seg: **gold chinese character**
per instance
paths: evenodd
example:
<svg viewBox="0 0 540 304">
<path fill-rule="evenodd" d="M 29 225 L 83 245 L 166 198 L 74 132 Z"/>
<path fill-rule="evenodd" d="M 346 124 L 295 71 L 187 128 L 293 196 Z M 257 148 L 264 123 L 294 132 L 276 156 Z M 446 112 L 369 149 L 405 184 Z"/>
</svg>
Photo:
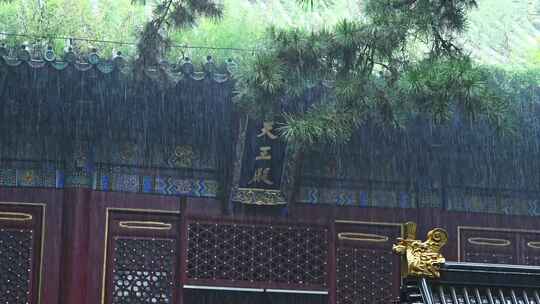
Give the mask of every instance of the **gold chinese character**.
<svg viewBox="0 0 540 304">
<path fill-rule="evenodd" d="M 270 168 L 257 168 L 253 177 L 249 182 L 249 184 L 257 183 L 261 183 L 262 182 L 268 185 L 273 185 L 273 182 L 271 181 L 269 176 L 270 172 Z"/>
<path fill-rule="evenodd" d="M 264 147 L 260 147 L 260 153 L 256 158 L 256 160 L 271 160 L 271 155 L 269 152 L 271 151 L 271 147 L 269 146 L 262 146 Z"/>
<path fill-rule="evenodd" d="M 273 127 L 273 122 L 264 122 L 263 124 L 263 128 L 261 129 L 261 133 L 256 136 L 258 137 L 262 137 L 266 135 L 267 136 L 271 139 L 275 139 L 278 137 L 272 133 Z"/>
</svg>

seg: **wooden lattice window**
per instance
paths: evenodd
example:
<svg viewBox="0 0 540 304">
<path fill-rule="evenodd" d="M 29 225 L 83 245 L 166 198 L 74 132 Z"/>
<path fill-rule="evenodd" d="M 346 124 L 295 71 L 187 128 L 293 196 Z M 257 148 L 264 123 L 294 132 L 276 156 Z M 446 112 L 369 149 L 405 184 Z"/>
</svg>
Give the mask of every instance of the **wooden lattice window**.
<svg viewBox="0 0 540 304">
<path fill-rule="evenodd" d="M 178 296 L 179 234 L 179 216 L 175 214 L 113 211 L 109 213 L 107 245 L 106 304 L 169 304 L 178 302 Z"/>
<path fill-rule="evenodd" d="M 45 210 L 44 205 L 32 204 L 6 203 L 0 203 L 0 303 L 18 304 L 39 303 L 40 287 L 41 256 L 43 235 L 43 218 Z"/>
<path fill-rule="evenodd" d="M 389 303 L 398 297 L 399 287 L 399 259 L 392 252 L 392 242 L 401 235 L 401 226 L 396 224 L 372 223 L 337 221 L 336 226 L 337 237 L 336 260 L 336 304 L 356 304 Z"/>
<path fill-rule="evenodd" d="M 296 288 L 320 290 L 325 290 L 327 286 L 328 233 L 326 228 L 312 225 L 282 225 L 234 223 L 217 223 L 209 221 L 195 221 L 188 223 L 187 276 L 190 284 L 222 284 L 238 286 L 262 286 L 272 288 Z"/>
<path fill-rule="evenodd" d="M 459 257 L 461 261 L 482 263 L 505 264 L 516 264 L 536 266 L 540 266 L 540 231 L 513 229 L 482 227 L 458 227 L 459 241 Z"/>
</svg>

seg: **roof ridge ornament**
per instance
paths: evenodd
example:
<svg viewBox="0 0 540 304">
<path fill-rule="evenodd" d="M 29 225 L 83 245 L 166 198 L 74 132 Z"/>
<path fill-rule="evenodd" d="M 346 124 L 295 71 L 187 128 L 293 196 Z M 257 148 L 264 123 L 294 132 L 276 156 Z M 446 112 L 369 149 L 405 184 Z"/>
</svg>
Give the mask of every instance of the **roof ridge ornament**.
<svg viewBox="0 0 540 304">
<path fill-rule="evenodd" d="M 100 61 L 100 59 L 97 48 L 95 48 L 93 47 L 87 57 L 88 62 L 92 65 L 97 65 Z"/>
<path fill-rule="evenodd" d="M 63 58 L 65 62 L 72 63 L 72 64 L 76 62 L 77 58 L 77 56 L 74 51 L 72 47 L 70 46 L 69 46 L 64 54 Z"/>
<path fill-rule="evenodd" d="M 43 56 L 43 59 L 48 62 L 53 62 L 56 58 L 56 56 L 52 47 L 52 46 L 49 45 Z"/>
<path fill-rule="evenodd" d="M 29 51 L 28 50 L 26 45 L 24 43 L 20 48 L 17 53 L 17 59 L 21 61 L 26 61 L 26 62 L 31 60 L 31 56 Z"/>
<path fill-rule="evenodd" d="M 116 71 L 124 75 L 129 75 L 133 70 L 133 66 L 136 62 L 127 58 L 134 59 L 131 57 L 126 57 L 122 52 L 113 50 L 111 57 L 102 56 L 97 48 L 93 47 L 90 50 L 75 48 L 70 43 L 59 55 L 51 45 L 40 44 L 12 46 L 8 46 L 5 42 L 0 40 L 0 66 L 6 65 L 15 67 L 25 63 L 33 68 L 46 68 L 51 67 L 59 71 L 63 70 L 70 66 L 79 71 L 94 73 L 96 70 L 104 74 L 108 74 Z M 238 65 L 230 58 L 225 62 L 217 63 L 214 57 L 208 55 L 202 63 L 202 67 L 197 64 L 197 68 L 190 58 L 184 57 L 176 64 L 172 64 L 171 61 L 161 60 L 157 66 L 145 67 L 144 70 L 154 79 L 156 79 L 156 72 L 159 68 L 164 71 L 170 76 L 174 84 L 185 77 L 198 81 L 209 79 L 219 83 L 224 83 L 233 79 L 233 72 Z"/>
<path fill-rule="evenodd" d="M 397 243 L 392 247 L 393 252 L 402 256 L 402 277 L 412 276 L 428 278 L 440 278 L 440 268 L 445 262 L 445 258 L 440 252 L 442 247 L 447 243 L 448 237 L 447 231 L 441 228 L 437 228 L 433 229 L 428 232 L 426 241 L 421 241 L 416 239 L 416 223 L 412 222 L 408 222 L 404 224 L 404 233 L 403 238 L 398 238 Z"/>
</svg>

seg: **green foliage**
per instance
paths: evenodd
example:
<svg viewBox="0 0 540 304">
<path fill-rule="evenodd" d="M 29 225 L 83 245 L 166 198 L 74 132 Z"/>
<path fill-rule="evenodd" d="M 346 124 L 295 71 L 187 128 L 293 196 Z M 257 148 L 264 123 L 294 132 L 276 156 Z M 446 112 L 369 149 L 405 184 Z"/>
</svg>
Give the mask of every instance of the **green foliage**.
<svg viewBox="0 0 540 304">
<path fill-rule="evenodd" d="M 366 18 L 365 9 L 358 0 L 316 0 L 313 4 L 299 5 L 297 0 L 219 0 L 223 5 L 223 18 L 217 23 L 211 18 L 199 18 L 194 28 L 171 29 L 162 33 L 175 44 L 232 48 L 257 49 L 260 45 L 267 26 L 275 26 L 282 29 L 295 28 L 312 31 L 330 28 L 342 19 L 355 20 Z M 132 5 L 131 0 L 85 0 L 79 1 L 57 0 L 47 0 L 39 1 L 22 0 L 18 1 L 0 1 L 0 31 L 56 36 L 70 35 L 85 38 L 133 42 L 137 40 L 144 25 L 151 17 L 155 1 L 136 1 L 138 5 Z M 540 41 L 531 43 L 538 35 L 528 11 L 532 11 L 526 1 L 477 0 L 479 8 L 470 11 L 466 31 L 458 36 L 457 42 L 468 52 L 472 52 L 472 57 L 483 63 L 503 65 L 508 68 L 521 68 L 524 62 L 534 63 Z M 169 59 L 176 59 L 183 54 L 193 58 L 204 57 L 210 53 L 216 58 L 226 58 L 233 57 L 238 60 L 250 55 L 242 52 L 201 49 L 171 48 L 166 54 Z M 120 50 L 125 54 L 131 56 L 136 54 L 136 47 L 129 45 L 118 45 L 103 43 L 76 41 L 76 48 L 88 49 L 92 46 L 97 47 L 104 56 L 109 56 L 113 50 Z M 47 18 L 48 29 L 36 30 L 40 14 Z M 8 43 L 37 42 L 39 39 L 19 38 L 9 38 Z M 60 52 L 66 45 L 65 41 L 60 40 L 51 42 Z M 416 46 L 421 54 L 424 50 L 421 44 Z M 36 13 L 45 10 L 45 13 Z"/>
<path fill-rule="evenodd" d="M 415 0 L 382 0 L 380 1 L 367 1 L 366 9 L 366 13 L 378 30 L 383 31 L 389 31 L 400 34 L 403 39 L 406 34 L 408 39 L 422 39 L 431 46 L 431 50 L 438 54 L 444 52 L 450 54 L 459 48 L 454 44 L 455 35 L 464 31 L 466 23 L 466 14 L 468 10 L 477 6 L 477 2 L 473 0 L 445 1 Z"/>
<path fill-rule="evenodd" d="M 186 48 L 172 48 L 168 55 L 171 58 L 177 58 L 188 57 L 197 59 L 209 55 L 222 60 L 229 58 L 234 58 L 237 62 L 242 60 L 246 56 L 250 57 L 253 53 L 249 51 L 235 51 L 234 49 L 240 48 L 248 50 L 256 47 L 257 44 L 263 37 L 265 25 L 264 20 L 264 15 L 262 11 L 254 9 L 255 5 L 249 1 L 235 0 L 223 0 L 223 15 L 221 19 L 217 21 L 211 18 L 200 18 L 196 26 L 192 28 L 177 30 L 179 29 L 170 29 L 167 34 L 171 40 L 180 45 L 195 46 L 209 46 L 219 48 L 228 48 L 233 50 L 200 49 Z"/>
<path fill-rule="evenodd" d="M 533 66 L 540 67 L 540 47 L 538 49 L 531 51 L 530 60 L 530 65 Z M 540 40 L 539 38 L 538 43 L 540 45 Z"/>
<path fill-rule="evenodd" d="M 284 113 L 285 123 L 279 130 L 284 137 L 292 144 L 300 146 L 310 146 L 322 143 L 327 144 L 342 143 L 348 141 L 354 131 L 359 125 L 358 117 L 361 117 L 360 113 L 354 113 L 359 109 L 349 108 L 341 108 L 331 104 L 318 104 L 303 115 Z"/>
<path fill-rule="evenodd" d="M 255 0 L 251 1 L 241 0 L 222 0 L 223 8 L 223 17 L 218 21 L 211 18 L 200 18 L 194 28 L 170 29 L 167 34 L 170 39 L 177 44 L 192 46 L 209 46 L 219 48 L 243 49 L 246 51 L 228 50 L 177 48 L 172 48 L 168 54 L 170 58 L 177 58 L 183 56 L 194 58 L 199 58 L 209 54 L 216 58 L 232 58 L 239 62 L 250 61 L 259 48 L 263 48 L 268 27 L 284 29 L 295 28 L 301 30 L 311 31 L 331 26 L 344 18 L 356 18 L 360 12 L 360 7 L 356 0 L 316 1 L 313 7 L 303 7 L 294 0 Z"/>
<path fill-rule="evenodd" d="M 405 94 L 415 102 L 417 103 L 419 110 L 431 116 L 438 123 L 444 122 L 449 120 L 452 113 L 452 105 L 457 102 L 460 108 L 464 109 L 473 119 L 478 113 L 482 113 L 490 100 L 489 98 L 485 98 L 489 93 L 486 85 L 485 76 L 480 70 L 472 67 L 469 57 L 455 59 L 449 58 L 440 59 L 434 58 L 429 58 L 409 67 L 405 72 L 401 80 L 400 86 L 405 89 Z"/>
<path fill-rule="evenodd" d="M 164 58 L 202 57 L 209 54 L 220 59 L 232 57 L 239 61 L 236 102 L 242 111 L 264 119 L 284 116 L 285 123 L 281 129 L 283 135 L 291 141 L 303 144 L 344 142 L 366 119 L 388 126 L 403 127 L 416 116 L 431 117 L 436 123 L 445 123 L 458 112 L 465 113 L 468 118 L 487 120 L 501 131 L 510 130 L 514 122 L 516 95 L 539 99 L 529 87 L 538 87 L 540 59 L 538 44 L 507 46 L 520 41 L 528 41 L 535 28 L 520 15 L 521 3 L 492 0 L 464 0 L 444 1 L 422 0 L 366 0 L 361 7 L 356 0 L 219 0 L 158 0 L 132 4 L 130 0 L 84 0 L 0 1 L 0 31 L 25 33 L 46 38 L 7 37 L 8 43 L 14 45 L 25 42 L 43 47 L 49 43 L 60 54 L 66 46 L 66 41 L 52 38 L 56 36 L 91 38 L 99 40 L 138 41 L 137 46 L 81 41 L 75 41 L 74 47 L 83 51 L 96 46 L 105 57 L 117 50 L 129 55 L 139 55 L 138 66 L 154 65 Z M 323 87 L 323 83 L 330 86 L 315 104 L 308 106 L 301 102 L 306 91 Z M 467 56 L 468 52 L 472 52 L 471 58 L 485 62 L 520 62 L 502 70 L 480 66 Z M 255 50 L 241 51 L 170 47 L 172 43 L 179 44 Z M 524 55 L 516 50 L 524 51 L 529 64 L 522 64 Z M 282 102 L 286 99 L 291 107 L 285 109 Z M 523 70 L 519 73 L 507 69 Z M 473 9 L 478 4 L 481 10 Z"/>
<path fill-rule="evenodd" d="M 101 0 L 97 2 L 69 0 L 46 0 L 40 1 L 24 0 L 0 3 L 0 31 L 12 33 L 23 33 L 34 37 L 9 36 L 5 38 L 10 45 L 16 45 L 24 43 L 37 45 L 48 44 L 54 47 L 55 51 L 61 54 L 67 45 L 67 39 L 55 39 L 55 37 L 64 37 L 85 38 L 95 40 L 114 40 L 114 39 L 131 41 L 135 39 L 137 27 L 144 18 L 144 12 L 142 8 L 132 6 L 129 0 Z M 114 49 L 123 51 L 125 53 L 134 53 L 128 46 L 78 40 L 73 40 L 72 47 L 85 51 L 95 46 L 102 53 L 110 56 Z"/>
<path fill-rule="evenodd" d="M 501 131 L 509 121 L 504 119 L 509 107 L 509 100 L 497 96 L 487 82 L 489 75 L 464 54 L 455 42 L 457 35 L 465 30 L 467 10 L 476 7 L 476 2 L 469 0 L 446 2 L 422 0 L 371 0 L 366 2 L 367 22 L 342 21 L 330 30 L 320 30 L 309 33 L 301 30 L 270 30 L 263 52 L 238 73 L 236 102 L 253 116 L 265 119 L 285 115 L 286 124 L 281 128 L 282 133 L 289 141 L 308 145 L 320 141 L 328 143 L 339 143 L 347 140 L 360 124 L 368 120 L 387 126 L 402 127 L 417 116 L 428 117 L 437 123 L 446 123 L 458 111 L 470 119 L 485 119 Z M 324 82 L 332 82 L 332 89 L 311 107 L 294 106 L 292 110 L 282 108 L 284 98 L 300 95 L 315 86 L 319 86 Z M 422 44 L 427 53 L 419 56 L 419 52 L 410 46 Z"/>
<path fill-rule="evenodd" d="M 478 9 L 470 11 L 467 30 L 461 35 L 460 40 L 464 47 L 479 63 L 499 66 L 508 69 L 522 69 L 524 65 L 531 63 L 532 58 L 531 53 L 540 48 L 540 40 L 538 40 L 540 29 L 535 23 L 535 11 L 538 7 L 534 7 L 537 0 L 523 1 L 478 0 Z"/>
<path fill-rule="evenodd" d="M 137 47 L 138 52 L 137 67 L 153 66 L 157 65 L 167 51 L 170 45 L 170 39 L 163 33 L 168 29 L 174 28 L 178 29 L 189 28 L 194 26 L 197 19 L 202 17 L 219 18 L 222 16 L 222 7 L 213 0 L 164 0 L 158 2 L 153 10 L 153 18 L 145 24 L 140 34 L 140 38 Z"/>
</svg>

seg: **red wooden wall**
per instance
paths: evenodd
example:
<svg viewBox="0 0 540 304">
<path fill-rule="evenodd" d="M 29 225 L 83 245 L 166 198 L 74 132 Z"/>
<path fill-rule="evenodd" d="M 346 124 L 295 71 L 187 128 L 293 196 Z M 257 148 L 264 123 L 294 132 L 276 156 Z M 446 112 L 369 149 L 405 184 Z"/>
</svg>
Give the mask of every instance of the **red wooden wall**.
<svg viewBox="0 0 540 304">
<path fill-rule="evenodd" d="M 15 297 L 15 301 L 46 304 L 69 303 L 124 303 L 137 292 L 151 301 L 155 294 L 172 303 L 182 303 L 184 285 L 201 285 L 272 289 L 308 290 L 315 292 L 328 291 L 329 302 L 341 304 L 356 303 L 391 302 L 397 295 L 399 261 L 391 252 L 391 245 L 400 233 L 400 222 L 417 221 L 419 237 L 423 238 L 428 230 L 436 226 L 448 229 L 450 241 L 443 251 L 448 260 L 540 265 L 540 223 L 536 218 L 472 213 L 450 212 L 437 209 L 395 209 L 319 206 L 296 204 L 290 205 L 287 216 L 265 216 L 265 210 L 258 210 L 258 215 L 223 215 L 220 202 L 209 199 L 189 199 L 183 201 L 176 197 L 125 193 L 102 192 L 79 188 L 59 190 L 28 188 L 0 188 L 0 242 L 0 250 L 7 250 L 17 244 L 22 247 L 0 257 L 3 267 L 29 267 L 25 273 L 15 269 L 0 278 L 0 285 L 11 287 L 6 283 L 8 278 L 28 277 L 27 283 L 20 278 L 15 287 L 29 292 Z M 11 299 L 4 293 L 0 300 Z"/>
</svg>

